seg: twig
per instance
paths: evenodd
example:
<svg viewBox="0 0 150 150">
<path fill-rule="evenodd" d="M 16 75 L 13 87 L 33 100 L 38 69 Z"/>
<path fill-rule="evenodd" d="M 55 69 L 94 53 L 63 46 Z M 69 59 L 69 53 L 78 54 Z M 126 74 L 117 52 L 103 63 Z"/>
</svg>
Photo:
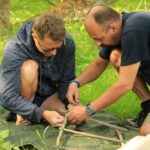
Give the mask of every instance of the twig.
<svg viewBox="0 0 150 150">
<path fill-rule="evenodd" d="M 121 141 L 117 139 L 108 137 L 101 136 L 88 133 L 84 132 L 75 131 L 70 129 L 64 128 L 64 131 L 76 134 L 85 136 L 92 137 L 105 140 L 115 142 L 119 142 L 120 144 Z"/>
<path fill-rule="evenodd" d="M 123 146 L 125 144 L 124 141 L 123 137 L 120 131 L 118 130 L 116 130 L 116 131 L 121 142 L 121 146 Z"/>
<path fill-rule="evenodd" d="M 69 110 L 64 109 L 60 109 L 59 112 L 61 115 L 65 116 L 67 112 L 68 114 Z"/>
<path fill-rule="evenodd" d="M 47 1 L 48 3 L 54 6 L 57 5 L 52 2 L 48 0 Z"/>
<path fill-rule="evenodd" d="M 77 13 L 76 5 L 74 1 L 73 7 L 74 9 L 74 18 L 77 19 L 78 18 Z"/>
<path fill-rule="evenodd" d="M 65 127 L 67 123 L 67 113 L 66 113 L 63 124 L 61 128 L 58 129 L 60 129 L 59 134 L 56 141 L 56 146 L 59 150 L 59 148 L 61 141 L 64 130 Z"/>
<path fill-rule="evenodd" d="M 68 147 L 63 146 L 59 146 L 60 149 L 63 150 L 78 150 L 76 148 Z M 51 148 L 57 150 L 59 148 L 55 145 L 54 145 L 49 148 Z"/>
<path fill-rule="evenodd" d="M 77 22 L 80 21 L 84 21 L 86 17 L 81 17 L 75 18 L 76 17 L 72 18 L 64 18 L 64 21 L 73 21 Z"/>
<path fill-rule="evenodd" d="M 101 121 L 91 118 L 87 119 L 90 120 L 99 124 L 107 126 L 111 128 L 123 131 L 127 131 L 127 129 L 125 128 L 114 125 Z"/>
<path fill-rule="evenodd" d="M 84 146 L 85 147 L 81 146 L 77 146 L 79 147 L 73 146 L 60 146 L 59 148 L 62 150 L 82 150 L 87 148 L 88 150 L 89 148 L 89 146 Z M 52 148 L 50 150 L 52 149 L 55 150 L 57 149 L 56 145 L 53 145 L 48 148 Z M 91 148 L 95 149 L 96 146 L 92 146 L 94 147 L 90 146 Z M 97 147 L 98 147 L 98 146 L 97 145 Z"/>
</svg>

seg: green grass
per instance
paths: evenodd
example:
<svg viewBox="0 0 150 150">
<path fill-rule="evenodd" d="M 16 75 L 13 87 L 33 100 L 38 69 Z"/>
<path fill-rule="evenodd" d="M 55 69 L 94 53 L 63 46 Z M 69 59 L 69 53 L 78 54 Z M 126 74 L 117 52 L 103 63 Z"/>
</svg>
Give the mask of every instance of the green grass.
<svg viewBox="0 0 150 150">
<path fill-rule="evenodd" d="M 45 12 L 51 8 L 51 6 L 47 0 L 12 0 L 11 7 L 11 17 L 10 19 L 12 27 L 8 30 L 0 31 L 0 61 L 2 58 L 4 46 L 7 40 L 13 35 L 14 35 L 22 23 L 32 17 L 43 12 Z M 90 38 L 85 31 L 82 21 L 75 22 L 67 21 L 66 24 L 67 31 L 71 34 L 75 41 L 76 45 L 76 71 L 78 76 L 91 61 L 97 56 L 99 52 L 99 48 L 97 48 L 94 44 L 94 42 Z M 111 64 L 108 68 L 100 78 L 92 83 L 88 84 L 80 89 L 80 98 L 83 103 L 86 104 L 93 100 L 97 97 L 99 96 L 107 89 L 117 80 L 118 76 L 112 67 Z M 122 119 L 124 119 L 128 117 L 134 117 L 137 112 L 138 112 L 140 108 L 139 106 L 140 102 L 137 96 L 135 96 L 133 92 L 130 92 L 124 96 L 117 102 L 111 106 L 110 106 L 106 109 L 111 112 L 115 115 Z M 119 11 L 135 11 L 140 1 L 140 0 L 117 0 L 111 5 Z M 144 2 L 141 5 L 140 10 L 144 10 L 145 9 Z M 149 11 L 150 7 L 150 2 L 147 1 L 147 8 Z M 60 0 L 55 1 L 53 0 L 52 2 L 56 3 L 60 1 Z"/>
<path fill-rule="evenodd" d="M 146 5 L 144 1 L 145 1 L 145 0 L 143 0 L 142 1 L 142 3 L 141 0 L 119 0 L 115 0 L 113 4 L 111 5 L 115 8 L 117 8 L 115 9 L 121 12 L 124 11 L 144 11 L 148 10 L 149 12 L 150 8 L 150 1 L 147 0 L 146 1 Z M 139 8 L 139 3 L 140 5 L 140 6 Z M 140 3 L 141 2 L 141 5 Z"/>
<path fill-rule="evenodd" d="M 48 10 L 52 7 L 48 2 L 48 0 L 24 0 L 13 0 L 11 1 L 10 18 L 10 22 L 11 26 L 10 29 L 0 30 L 0 60 L 2 59 L 3 51 L 4 46 L 8 39 L 16 33 L 16 32 L 23 23 L 24 22 L 29 19 L 39 14 Z M 58 3 L 58 0 L 57 1 Z"/>
</svg>

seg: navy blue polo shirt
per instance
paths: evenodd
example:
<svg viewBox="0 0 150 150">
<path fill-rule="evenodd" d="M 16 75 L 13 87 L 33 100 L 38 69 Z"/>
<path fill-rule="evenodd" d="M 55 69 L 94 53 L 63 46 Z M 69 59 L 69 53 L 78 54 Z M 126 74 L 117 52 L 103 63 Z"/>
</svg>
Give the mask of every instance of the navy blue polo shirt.
<svg viewBox="0 0 150 150">
<path fill-rule="evenodd" d="M 140 69 L 139 70 L 142 74 L 146 82 L 150 83 L 150 12 L 137 12 L 127 13 L 123 12 L 122 14 L 123 18 L 123 30 L 120 44 L 119 49 L 120 47 L 122 56 L 121 58 L 121 66 L 124 66 L 132 64 L 139 62 L 141 63 Z M 118 46 L 109 47 L 107 46 L 103 46 L 99 54 L 100 56 L 101 57 L 105 59 L 109 59 L 111 51 Z"/>
</svg>

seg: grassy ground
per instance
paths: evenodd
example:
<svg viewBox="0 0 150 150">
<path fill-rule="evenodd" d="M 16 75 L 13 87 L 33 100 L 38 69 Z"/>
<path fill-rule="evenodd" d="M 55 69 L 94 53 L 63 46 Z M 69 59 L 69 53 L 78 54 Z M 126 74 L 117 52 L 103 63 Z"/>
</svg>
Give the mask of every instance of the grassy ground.
<svg viewBox="0 0 150 150">
<path fill-rule="evenodd" d="M 36 15 L 46 11 L 50 9 L 51 7 L 50 3 L 46 0 L 25 0 L 27 1 L 19 0 L 12 0 L 11 11 L 11 16 L 10 20 L 12 25 L 11 29 L 3 31 L 0 31 L 0 60 L 2 59 L 3 51 L 4 46 L 6 42 L 11 36 L 15 34 L 21 24 L 26 20 Z M 87 34 L 84 29 L 83 22 L 79 21 L 80 22 L 66 22 L 66 27 L 69 32 L 70 32 L 74 39 L 76 44 L 76 67 L 77 75 L 79 75 L 84 69 L 98 54 L 99 50 L 94 44 Z M 110 65 L 101 78 L 96 81 L 81 88 L 80 98 L 83 103 L 87 103 L 91 101 L 95 98 L 100 95 L 114 83 L 117 79 L 117 75 L 111 65 Z M 134 117 L 137 112 L 138 112 L 139 108 L 139 99 L 131 92 L 129 92 L 129 93 L 122 97 L 118 102 L 107 108 L 108 110 L 114 114 L 122 119 L 124 119 L 128 117 Z M 138 6 L 139 5 L 141 0 L 132 1 L 126 0 L 127 1 L 121 0 L 117 0 L 111 5 L 119 11 L 135 11 Z M 147 4 L 144 4 L 144 0 L 138 9 L 142 10 L 147 9 L 149 10 L 150 6 L 150 2 L 147 2 Z M 56 3 L 60 1 L 61 0 L 53 1 Z"/>
</svg>

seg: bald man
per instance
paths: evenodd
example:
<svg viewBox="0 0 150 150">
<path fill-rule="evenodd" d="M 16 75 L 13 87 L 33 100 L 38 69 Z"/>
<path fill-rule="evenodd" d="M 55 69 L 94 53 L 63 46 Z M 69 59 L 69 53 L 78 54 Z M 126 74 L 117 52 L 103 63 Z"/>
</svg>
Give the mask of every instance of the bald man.
<svg viewBox="0 0 150 150">
<path fill-rule="evenodd" d="M 72 106 L 68 117 L 71 122 L 78 123 L 86 119 L 90 116 L 110 105 L 114 103 L 127 93 L 128 91 L 132 90 L 139 96 L 142 101 L 141 105 L 142 109 L 140 114 L 135 123 L 136 123 L 138 127 L 141 127 L 140 132 L 141 135 L 146 135 L 150 133 L 150 93 L 148 89 L 146 84 L 150 84 L 150 13 L 148 12 L 119 13 L 111 8 L 106 6 L 99 5 L 91 8 L 88 14 L 84 24 L 85 28 L 89 35 L 94 41 L 96 45 L 101 47 L 98 57 L 89 65 L 79 77 L 75 79 L 71 82 L 67 93 L 67 97 Z M 109 62 L 111 62 L 118 72 L 119 76 L 118 80 L 108 89 L 101 95 L 95 99 L 90 101 L 92 102 L 85 106 L 80 104 L 79 99 L 79 92 L 78 87 L 86 84 L 96 79 L 101 76 L 101 75 L 108 66 Z"/>
</svg>

